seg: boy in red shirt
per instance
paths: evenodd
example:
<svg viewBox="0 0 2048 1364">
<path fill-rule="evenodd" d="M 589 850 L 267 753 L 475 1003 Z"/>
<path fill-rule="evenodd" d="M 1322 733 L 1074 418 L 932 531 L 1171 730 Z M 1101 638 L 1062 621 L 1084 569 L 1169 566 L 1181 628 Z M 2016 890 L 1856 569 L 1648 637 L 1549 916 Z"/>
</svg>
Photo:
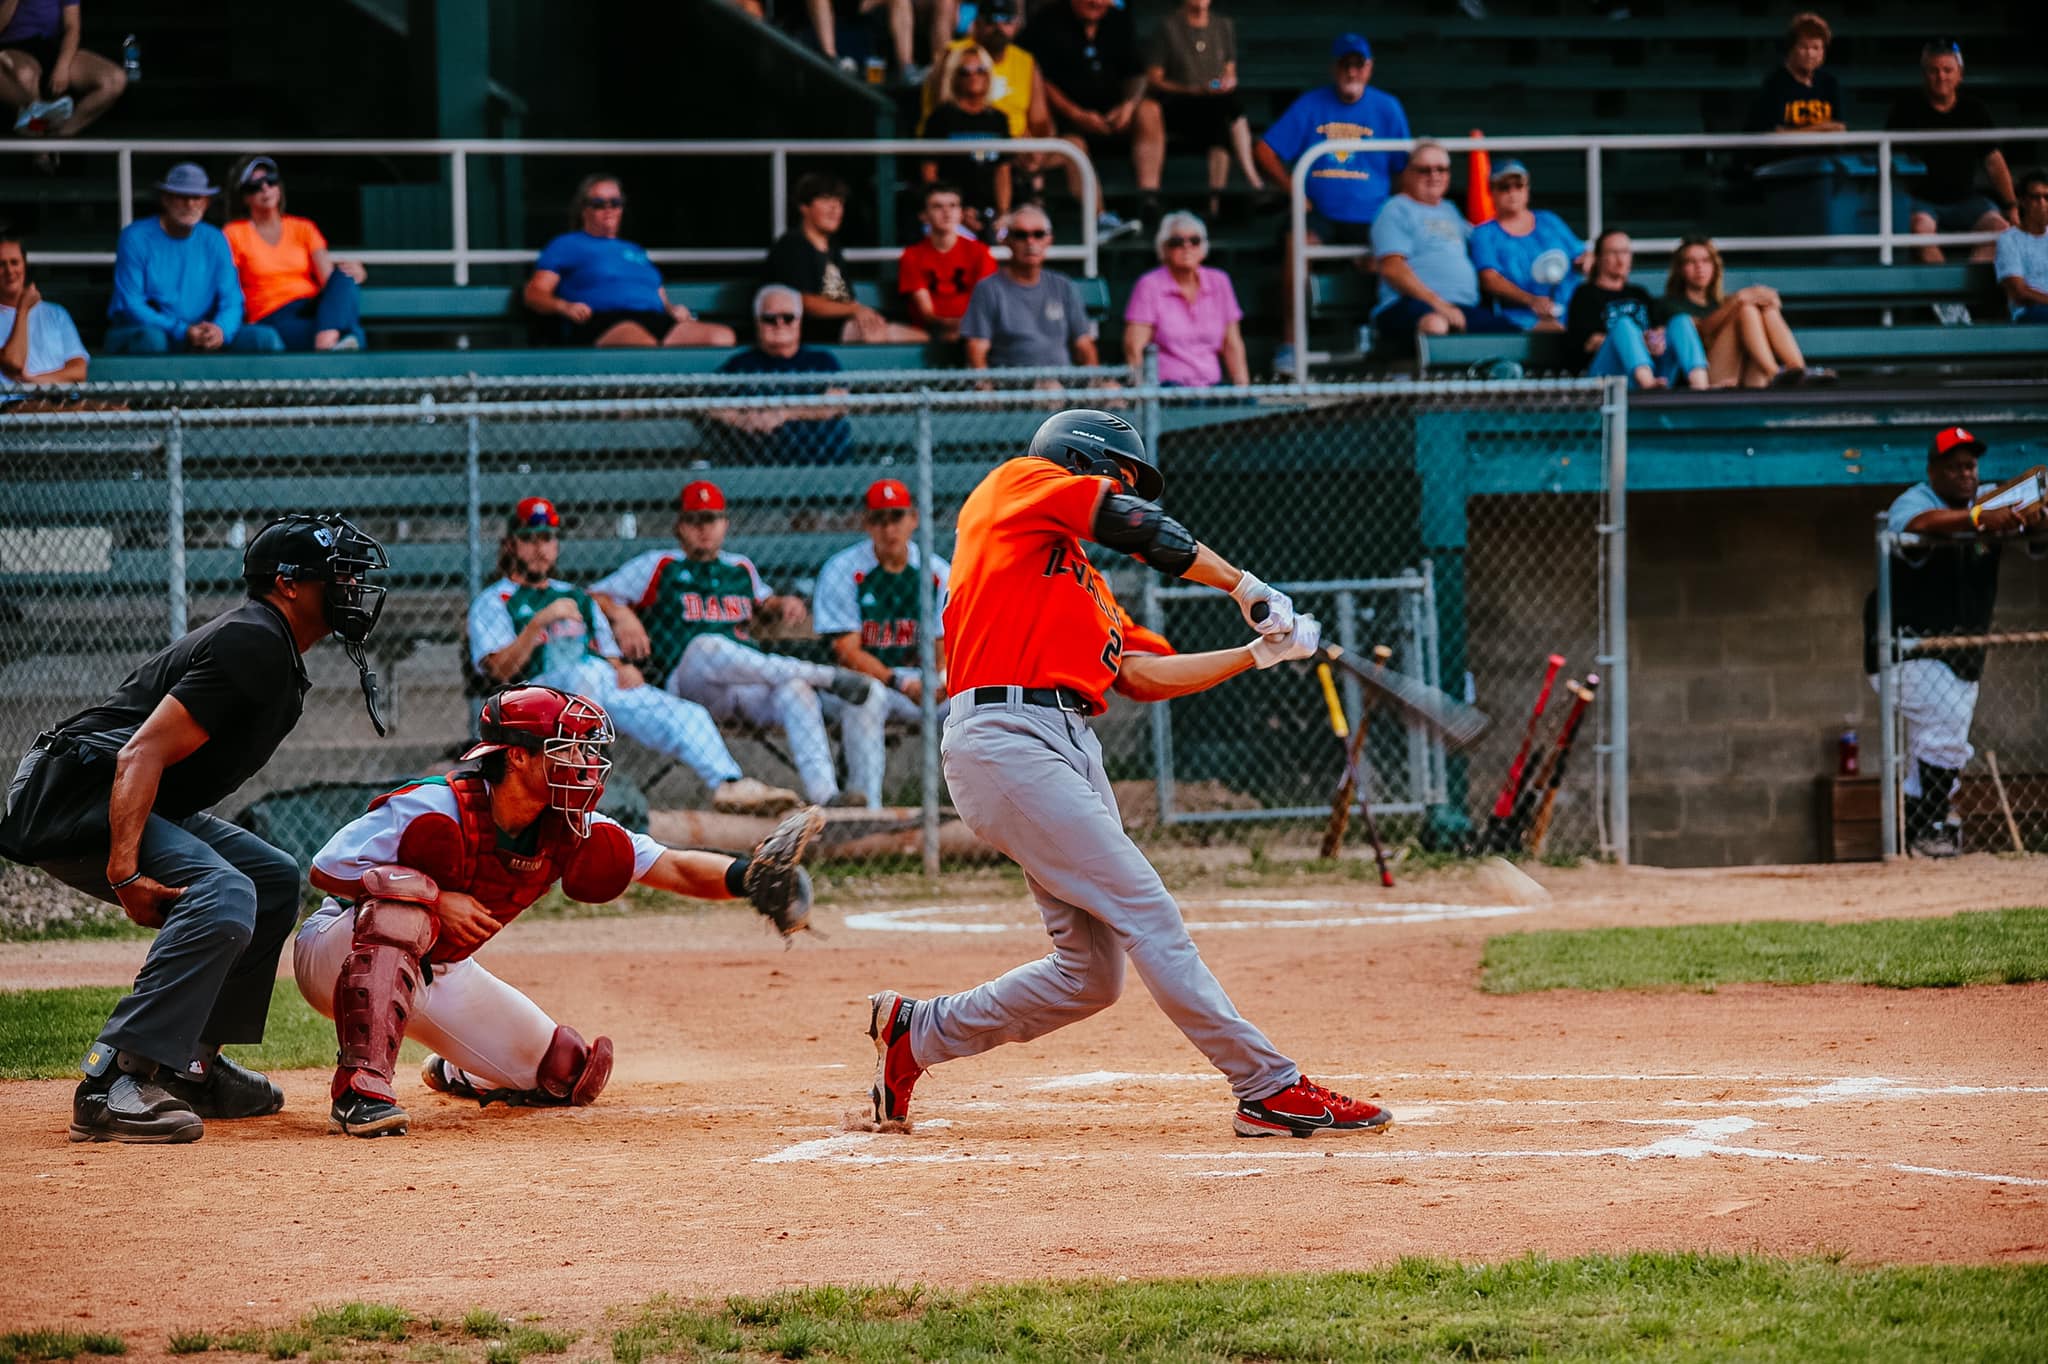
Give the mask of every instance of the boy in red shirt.
<svg viewBox="0 0 2048 1364">
<path fill-rule="evenodd" d="M 959 189 L 942 181 L 926 186 L 922 216 L 929 228 L 928 236 L 906 248 L 899 259 L 898 292 L 905 297 L 908 319 L 937 339 L 955 342 L 974 287 L 998 268 L 989 250 L 982 242 L 960 234 L 963 210 Z"/>
</svg>

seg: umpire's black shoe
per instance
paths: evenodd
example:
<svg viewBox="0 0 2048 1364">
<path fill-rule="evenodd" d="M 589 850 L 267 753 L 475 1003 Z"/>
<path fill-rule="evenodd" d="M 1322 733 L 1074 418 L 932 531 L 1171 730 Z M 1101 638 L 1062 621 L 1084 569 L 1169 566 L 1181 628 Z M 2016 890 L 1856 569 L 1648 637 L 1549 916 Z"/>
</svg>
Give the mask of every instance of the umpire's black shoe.
<svg viewBox="0 0 2048 1364">
<path fill-rule="evenodd" d="M 203 1119 L 236 1119 L 275 1114 L 285 1105 L 282 1090 L 265 1076 L 240 1065 L 223 1054 L 209 1059 L 204 1077 L 194 1077 L 189 1073 L 168 1075 L 163 1086 L 173 1095 L 182 1099 Z"/>
<path fill-rule="evenodd" d="M 409 1125 L 409 1118 L 405 1111 L 395 1103 L 378 1098 L 362 1095 L 351 1088 L 334 1101 L 331 1111 L 330 1130 L 364 1138 L 406 1135 Z"/>
<path fill-rule="evenodd" d="M 184 1100 L 169 1092 L 158 1078 L 158 1068 L 144 1058 L 133 1057 L 96 1046 L 88 1058 L 88 1073 L 75 1092 L 69 1138 L 73 1143 L 110 1141 L 141 1144 L 163 1144 L 196 1141 L 203 1135 L 204 1122 Z"/>
</svg>

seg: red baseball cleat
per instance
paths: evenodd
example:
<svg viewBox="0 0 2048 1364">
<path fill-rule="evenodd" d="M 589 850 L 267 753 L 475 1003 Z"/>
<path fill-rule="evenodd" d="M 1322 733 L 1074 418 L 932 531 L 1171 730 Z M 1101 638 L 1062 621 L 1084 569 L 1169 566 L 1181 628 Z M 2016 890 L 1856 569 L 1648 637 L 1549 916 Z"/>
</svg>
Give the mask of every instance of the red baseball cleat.
<svg viewBox="0 0 2048 1364">
<path fill-rule="evenodd" d="M 912 1013 L 916 1001 L 891 990 L 870 995 L 871 1006 L 870 1037 L 874 1040 L 877 1052 L 877 1066 L 870 1094 L 875 1123 L 908 1123 L 908 1102 L 914 1085 L 923 1072 L 912 1056 L 909 1038 Z"/>
<path fill-rule="evenodd" d="M 1232 1121 L 1236 1134 L 1246 1137 L 1285 1135 L 1306 1138 L 1319 1131 L 1385 1131 L 1394 1121 L 1391 1111 L 1369 1102 L 1357 1100 L 1315 1084 L 1304 1076 L 1292 1085 L 1263 1100 L 1241 1100 Z"/>
</svg>

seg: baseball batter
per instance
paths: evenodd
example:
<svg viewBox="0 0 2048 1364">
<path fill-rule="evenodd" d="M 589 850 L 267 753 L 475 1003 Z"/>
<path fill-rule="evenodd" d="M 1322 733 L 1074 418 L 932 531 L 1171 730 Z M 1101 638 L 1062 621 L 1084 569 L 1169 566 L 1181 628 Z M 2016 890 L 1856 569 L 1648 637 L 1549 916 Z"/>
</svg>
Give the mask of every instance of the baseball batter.
<svg viewBox="0 0 2048 1364">
<path fill-rule="evenodd" d="M 810 902 L 809 881 L 796 863 L 824 820 L 814 806 L 791 816 L 748 857 L 669 849 L 594 812 L 604 788 L 612 733 L 605 712 L 587 698 L 540 686 L 521 686 L 493 695 L 482 708 L 479 742 L 463 755 L 478 765 L 407 784 L 373 801 L 368 812 L 336 833 L 315 857 L 309 879 L 329 896 L 300 929 L 293 944 L 295 981 L 309 1003 L 336 1021 L 340 1050 L 332 1088 L 332 1128 L 363 1138 L 405 1134 L 410 1120 L 396 1100 L 392 1068 L 407 1033 L 432 1047 L 421 1074 L 430 1089 L 487 1104 L 582 1105 L 597 1098 L 611 1071 L 614 1047 L 603 1035 L 589 1043 L 486 969 L 471 955 L 558 881 L 571 899 L 598 904 L 618 897 L 631 881 L 704 900 L 747 896 L 787 934 L 804 927 Z"/>
<path fill-rule="evenodd" d="M 1139 701 L 1158 701 L 1207 689 L 1250 668 L 1308 657 L 1320 642 L 1317 621 L 1294 612 L 1290 599 L 1201 545 L 1156 503 L 1164 482 L 1131 424 L 1106 411 L 1074 410 L 1055 415 L 1039 427 L 1027 455 L 1002 464 L 977 487 L 961 509 L 946 624 L 952 692 L 942 745 L 945 774 L 958 813 L 975 833 L 1020 864 L 1053 941 L 1053 953 L 964 993 L 918 1001 L 886 989 L 871 996 L 870 1030 L 878 1055 L 870 1102 L 878 1126 L 906 1123 L 913 1084 L 931 1066 L 1037 1036 L 1088 1017 L 1119 997 L 1127 955 L 1161 1009 L 1227 1078 L 1238 1102 L 1232 1126 L 1243 1137 L 1385 1128 L 1390 1112 L 1314 1084 L 1235 1008 L 1199 955 L 1170 892 L 1124 831 L 1088 716 L 1101 714 L 1109 687 Z M 1228 592 L 1259 636 L 1249 646 L 1191 655 L 1159 656 L 1132 652 L 1121 622 L 1127 619 L 1083 549 L 1085 539 L 1132 555 L 1160 571 Z"/>
<path fill-rule="evenodd" d="M 873 679 L 848 670 L 761 651 L 747 637 L 755 614 L 797 627 L 807 616 L 802 598 L 773 594 L 750 559 L 723 548 L 729 524 L 725 495 L 715 483 L 695 480 L 682 489 L 675 529 L 679 548 L 640 554 L 591 587 L 613 623 L 629 656 L 642 658 L 673 694 L 703 706 L 720 722 L 737 716 L 758 727 L 783 729 L 808 799 L 820 804 L 867 804 L 864 789 L 880 790 L 880 772 L 851 771 L 850 790 L 843 801 L 824 721 L 828 710 L 861 733 L 873 731 L 875 742 L 849 744 L 849 765 L 880 756 L 879 739 L 888 692 Z"/>
<path fill-rule="evenodd" d="M 817 633 L 830 639 L 836 660 L 845 668 L 876 679 L 886 687 L 885 706 L 877 712 L 864 707 L 849 710 L 841 721 L 849 776 L 872 808 L 881 806 L 886 722 L 916 725 L 921 723 L 922 676 L 918 666 L 919 630 L 920 551 L 913 540 L 918 524 L 908 488 L 898 479 L 880 479 L 864 494 L 863 525 L 869 538 L 832 555 L 820 569 L 813 594 L 812 615 Z M 945 559 L 933 557 L 931 572 L 935 600 L 942 608 L 950 569 Z M 946 663 L 943 628 L 934 632 L 937 679 L 943 694 Z"/>
<path fill-rule="evenodd" d="M 587 593 L 551 575 L 559 559 L 560 516 L 554 504 L 544 497 L 527 497 L 511 513 L 500 554 L 502 578 L 485 588 L 471 604 L 467 626 L 471 664 L 496 683 L 534 682 L 596 699 L 626 737 L 690 767 L 711 790 L 713 807 L 725 813 L 774 815 L 803 803 L 795 793 L 743 775 L 706 709 L 648 685 L 639 669 L 622 658 L 608 618 Z"/>
<path fill-rule="evenodd" d="M 1915 636 L 1982 633 L 1990 629 L 1995 605 L 2001 554 L 1999 539 L 2026 534 L 2030 556 L 2048 554 L 2048 516 L 2041 507 L 1977 509 L 1974 504 L 1992 491 L 1993 484 L 1980 482 L 1978 465 L 1987 447 L 1963 427 L 1950 427 L 1936 433 L 1929 447 L 1926 480 L 1906 490 L 1891 505 L 1886 522 L 1893 532 L 1956 538 L 1957 543 L 1897 548 L 1891 568 L 1892 627 L 1909 651 Z M 1908 761 L 1903 781 L 1905 833 L 1912 852 L 1929 857 L 1955 857 L 1962 849 L 1950 803 L 1961 772 L 1975 752 L 1968 738 L 1986 658 L 1982 647 L 1909 654 L 1896 673 L 1896 700 L 1904 719 Z M 1865 669 L 1873 689 L 1878 685 L 1879 648 L 1875 591 L 1865 601 Z"/>
</svg>

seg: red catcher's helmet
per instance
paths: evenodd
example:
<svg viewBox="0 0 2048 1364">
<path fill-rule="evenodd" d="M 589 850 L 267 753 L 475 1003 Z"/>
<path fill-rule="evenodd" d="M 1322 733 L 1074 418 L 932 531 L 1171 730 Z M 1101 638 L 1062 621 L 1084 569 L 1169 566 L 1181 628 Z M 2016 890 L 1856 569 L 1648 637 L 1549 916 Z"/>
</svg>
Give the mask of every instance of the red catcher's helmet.
<svg viewBox="0 0 2048 1364">
<path fill-rule="evenodd" d="M 615 736 L 606 712 L 590 699 L 545 686 L 523 685 L 505 689 L 487 699 L 480 714 L 479 740 L 461 756 L 466 761 L 514 747 L 543 754 L 551 807 L 562 813 L 578 837 L 588 833 L 589 817 L 601 798 L 611 763 L 606 753 Z"/>
</svg>

